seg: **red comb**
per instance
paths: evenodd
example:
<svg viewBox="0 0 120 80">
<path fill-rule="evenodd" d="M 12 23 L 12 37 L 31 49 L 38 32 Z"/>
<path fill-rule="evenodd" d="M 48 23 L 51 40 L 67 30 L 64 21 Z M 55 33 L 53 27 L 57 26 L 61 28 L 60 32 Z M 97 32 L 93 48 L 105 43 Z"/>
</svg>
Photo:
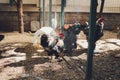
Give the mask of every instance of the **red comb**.
<svg viewBox="0 0 120 80">
<path fill-rule="evenodd" d="M 100 23 L 104 21 L 104 18 L 99 18 L 98 21 L 98 23 Z"/>
<path fill-rule="evenodd" d="M 63 38 L 65 36 L 63 35 L 65 34 L 61 33 L 58 35 Z"/>
</svg>

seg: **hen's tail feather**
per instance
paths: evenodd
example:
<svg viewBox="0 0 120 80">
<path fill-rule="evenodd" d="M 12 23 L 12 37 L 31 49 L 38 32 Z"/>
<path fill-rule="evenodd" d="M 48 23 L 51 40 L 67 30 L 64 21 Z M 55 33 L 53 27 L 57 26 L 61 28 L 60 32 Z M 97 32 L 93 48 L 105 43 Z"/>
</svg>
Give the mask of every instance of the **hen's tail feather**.
<svg viewBox="0 0 120 80">
<path fill-rule="evenodd" d="M 4 38 L 4 35 L 0 35 L 0 40 L 1 42 Z"/>
</svg>

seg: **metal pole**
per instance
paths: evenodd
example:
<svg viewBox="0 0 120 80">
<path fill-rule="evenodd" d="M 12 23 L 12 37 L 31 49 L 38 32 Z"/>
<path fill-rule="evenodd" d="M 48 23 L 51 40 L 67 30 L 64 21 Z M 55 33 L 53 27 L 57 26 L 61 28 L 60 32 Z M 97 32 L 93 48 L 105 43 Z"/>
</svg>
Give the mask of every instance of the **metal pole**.
<svg viewBox="0 0 120 80">
<path fill-rule="evenodd" d="M 49 26 L 52 27 L 52 21 L 51 23 L 52 15 L 52 0 L 49 0 Z"/>
<path fill-rule="evenodd" d="M 41 27 L 41 0 L 39 0 L 39 27 Z"/>
<path fill-rule="evenodd" d="M 103 16 L 102 15 L 103 10 L 104 6 L 104 4 L 105 0 L 101 0 L 100 10 L 99 13 L 99 17 Z"/>
<path fill-rule="evenodd" d="M 14 4 L 14 0 L 9 0 L 10 7 L 11 6 L 15 5 Z"/>
<path fill-rule="evenodd" d="M 63 32 L 64 22 L 64 8 L 66 5 L 66 0 L 61 0 L 61 32 Z"/>
<path fill-rule="evenodd" d="M 91 80 L 92 76 L 92 69 L 93 55 L 93 48 L 95 43 L 94 40 L 95 27 L 96 21 L 96 13 L 97 9 L 96 11 L 97 7 L 97 0 L 91 0 L 91 2 L 90 6 L 91 4 L 90 9 L 90 27 L 89 34 L 88 47 L 87 61 L 86 75 L 86 80 Z"/>
<path fill-rule="evenodd" d="M 43 0 L 43 26 L 45 26 L 45 0 Z"/>
</svg>

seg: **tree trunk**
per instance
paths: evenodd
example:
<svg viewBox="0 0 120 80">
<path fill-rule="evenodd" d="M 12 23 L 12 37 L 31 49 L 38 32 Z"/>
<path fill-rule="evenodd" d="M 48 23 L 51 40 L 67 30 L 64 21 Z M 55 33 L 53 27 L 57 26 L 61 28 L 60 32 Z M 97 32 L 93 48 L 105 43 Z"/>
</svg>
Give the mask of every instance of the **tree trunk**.
<svg viewBox="0 0 120 80">
<path fill-rule="evenodd" d="M 17 0 L 17 4 L 18 16 L 18 23 L 19 31 L 20 33 L 24 33 L 24 28 L 23 15 L 23 4 L 22 0 Z"/>
</svg>

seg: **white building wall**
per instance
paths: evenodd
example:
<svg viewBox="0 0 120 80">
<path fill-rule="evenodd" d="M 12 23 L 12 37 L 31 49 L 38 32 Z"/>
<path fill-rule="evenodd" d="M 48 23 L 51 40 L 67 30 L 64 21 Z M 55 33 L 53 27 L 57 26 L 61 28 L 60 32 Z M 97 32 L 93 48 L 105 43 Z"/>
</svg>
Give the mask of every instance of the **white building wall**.
<svg viewBox="0 0 120 80">
<path fill-rule="evenodd" d="M 37 4 L 37 1 L 39 0 L 23 0 L 23 3 L 26 4 Z M 9 3 L 10 0 L 0 0 L 0 3 Z"/>
<path fill-rule="evenodd" d="M 66 0 L 67 2 L 67 4 L 65 8 L 65 12 L 89 12 L 90 10 L 90 1 L 92 0 Z M 109 13 L 120 13 L 120 0 L 105 0 L 105 2 L 104 11 L 102 12 Z M 25 10 L 30 11 L 37 11 L 40 9 L 36 9 L 39 7 L 39 0 L 23 0 L 23 4 L 31 4 L 31 8 L 30 5 L 28 9 L 28 7 L 23 10 L 27 11 Z M 61 0 L 52 0 L 52 6 L 53 4 L 52 8 L 53 12 L 60 12 L 61 10 Z M 48 12 L 49 10 L 49 0 L 44 0 L 45 1 L 45 11 Z M 8 4 L 9 2 L 9 0 L 0 0 L 0 7 L 2 7 L 1 4 Z M 0 9 L 0 10 L 8 10 L 15 11 L 10 8 L 12 7 L 7 7 L 7 9 L 5 9 L 5 6 L 4 9 Z M 101 0 L 98 0 L 99 4 L 98 6 L 98 10 L 99 12 Z M 43 5 L 42 1 L 44 1 L 42 0 L 41 1 L 41 6 L 40 4 L 41 10 L 42 12 Z M 37 6 L 32 6 L 32 4 L 36 5 Z M 11 9 L 8 9 L 9 8 Z"/>
</svg>

